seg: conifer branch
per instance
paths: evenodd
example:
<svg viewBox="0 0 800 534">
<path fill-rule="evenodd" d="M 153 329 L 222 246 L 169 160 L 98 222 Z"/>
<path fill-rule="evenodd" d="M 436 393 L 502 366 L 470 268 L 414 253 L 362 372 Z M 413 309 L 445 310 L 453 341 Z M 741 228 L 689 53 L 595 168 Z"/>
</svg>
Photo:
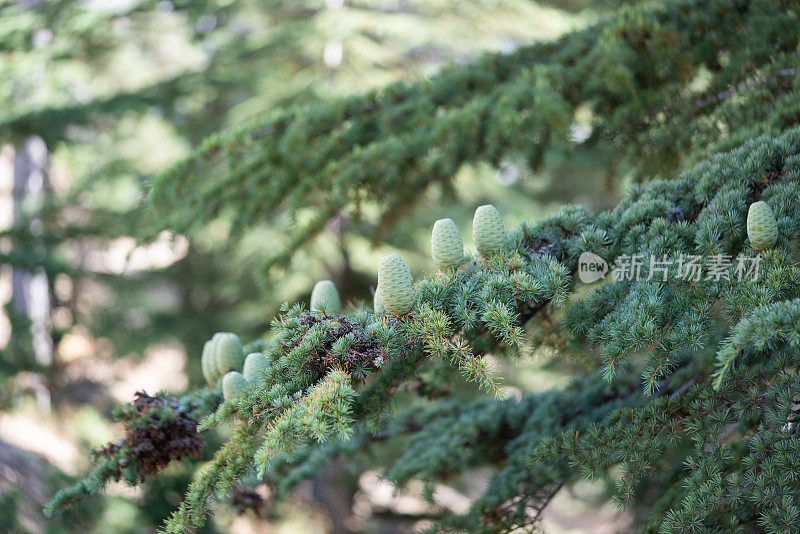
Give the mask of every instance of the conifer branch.
<svg viewBox="0 0 800 534">
<path fill-rule="evenodd" d="M 800 528 L 799 437 L 792 429 L 795 399 L 800 392 L 800 271 L 795 237 L 800 229 L 800 111 L 795 96 L 799 23 L 794 2 L 676 1 L 636 5 L 603 22 L 556 41 L 450 68 L 422 84 L 402 84 L 308 109 L 293 109 L 209 139 L 198 151 L 153 182 L 148 203 L 154 214 L 177 231 L 193 231 L 224 215 L 237 230 L 309 207 L 320 209 L 315 219 L 286 236 L 286 246 L 266 263 L 285 262 L 336 214 L 347 213 L 358 199 L 377 203 L 382 225 L 413 205 L 428 185 L 447 184 L 462 165 L 482 160 L 495 164 L 511 152 L 519 152 L 535 167 L 552 147 L 563 147 L 577 107 L 591 104 L 598 118 L 590 142 L 620 147 L 619 161 L 628 163 L 638 178 L 671 177 L 634 186 L 614 209 L 598 214 L 570 205 L 553 216 L 512 229 L 498 246 L 418 281 L 398 317 L 363 307 L 343 316 L 286 305 L 274 322 L 264 352 L 270 363 L 261 378 L 220 404 L 197 409 L 201 429 L 232 423 L 235 432 L 192 483 L 181 506 L 163 527 L 169 533 L 196 530 L 246 475 L 264 467 L 284 492 L 314 474 L 331 455 L 361 456 L 389 441 L 403 440 L 398 459 L 385 466 L 385 477 L 399 486 L 420 478 L 432 494 L 436 482 L 487 465 L 497 469 L 484 493 L 465 514 L 443 517 L 436 530 L 495 533 L 534 528 L 556 492 L 583 478 L 608 481 L 618 504 L 632 503 L 644 483 L 659 492 L 644 530 L 667 532 L 738 530 L 795 531 Z M 484 355 L 502 357 L 519 352 L 528 323 L 553 329 L 582 365 L 569 385 L 516 399 L 441 400 L 417 404 L 391 419 L 387 411 L 398 390 L 416 391 L 423 378 L 440 387 L 455 369 L 491 392 L 498 392 Z M 580 257 L 588 251 L 620 267 L 630 258 L 729 258 L 732 268 L 689 280 L 674 272 L 662 277 L 655 262 L 642 263 L 630 277 L 608 275 L 602 283 L 577 292 Z M 735 93 L 702 105 L 675 108 L 701 70 L 707 78 L 706 94 Z M 66 504 L 103 487 L 110 466 L 103 464 L 85 481 L 55 500 Z M 752 203 L 763 203 L 771 217 L 769 240 L 757 240 L 746 220 Z M 757 262 L 758 277 L 737 279 L 732 263 Z M 784 83 L 739 84 L 769 72 L 786 73 Z M 561 308 L 557 323 L 540 310 Z M 676 168 L 703 158 L 676 177 Z"/>
<path fill-rule="evenodd" d="M 214 136 L 189 157 L 152 182 L 147 203 L 154 217 L 177 232 L 192 232 L 221 215 L 232 220 L 234 231 L 312 206 L 321 211 L 310 223 L 288 231 L 286 243 L 265 263 L 264 270 L 287 262 L 296 248 L 316 237 L 335 214 L 351 212 L 357 202 L 370 201 L 380 207 L 376 237 L 431 186 L 447 184 L 462 165 L 484 160 L 495 164 L 511 153 L 521 153 L 532 166 L 538 166 L 548 148 L 568 146 L 567 136 L 576 108 L 595 102 L 595 140 L 610 140 L 622 159 L 632 162 L 640 177 L 666 176 L 681 163 L 675 157 L 677 143 L 703 156 L 720 141 L 718 132 L 688 142 L 682 121 L 693 120 L 694 107 L 683 109 L 668 122 L 638 120 L 643 110 L 656 116 L 681 99 L 684 84 L 702 69 L 709 69 L 711 89 L 747 78 L 738 65 L 760 65 L 777 56 L 786 63 L 779 72 L 788 72 L 798 60 L 793 39 L 798 23 L 791 9 L 774 2 L 742 7 L 735 0 L 695 1 L 682 0 L 655 6 L 646 2 L 621 15 L 551 43 L 533 45 L 508 54 L 486 56 L 470 66 L 449 68 L 431 79 L 414 85 L 396 84 L 385 89 L 311 108 L 286 110 L 266 120 Z M 789 107 L 762 121 L 757 133 L 775 133 L 796 121 Z M 748 113 L 769 114 L 769 104 L 783 102 L 787 93 L 755 94 Z M 751 131 L 726 112 L 715 118 L 736 142 Z M 743 47 L 737 32 L 718 32 L 719 27 L 737 27 L 770 47 Z M 736 58 L 724 64 L 708 59 L 710 50 Z M 705 105 L 710 115 L 722 104 L 718 102 Z"/>
</svg>

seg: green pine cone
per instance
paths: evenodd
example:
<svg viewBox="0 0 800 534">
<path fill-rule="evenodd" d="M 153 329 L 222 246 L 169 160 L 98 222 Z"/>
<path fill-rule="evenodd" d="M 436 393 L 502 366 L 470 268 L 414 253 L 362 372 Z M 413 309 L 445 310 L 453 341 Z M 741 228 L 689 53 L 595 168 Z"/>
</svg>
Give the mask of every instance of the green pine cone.
<svg viewBox="0 0 800 534">
<path fill-rule="evenodd" d="M 222 388 L 225 401 L 229 401 L 234 399 L 239 396 L 248 385 L 247 381 L 242 374 L 236 371 L 231 371 L 224 376 L 222 380 Z"/>
<path fill-rule="evenodd" d="M 219 377 L 216 364 L 212 350 L 212 341 L 208 340 L 204 345 L 201 358 L 201 366 L 203 375 L 207 383 L 210 387 L 214 387 Z"/>
<path fill-rule="evenodd" d="M 380 286 L 378 286 L 375 291 L 374 296 L 374 313 L 377 315 L 381 315 L 385 312 L 384 307 L 383 299 Z"/>
<path fill-rule="evenodd" d="M 457 267 L 461 264 L 464 257 L 462 237 L 455 223 L 450 218 L 442 219 L 436 221 L 433 227 L 431 239 L 431 252 L 434 263 L 440 269 L 452 268 Z"/>
<path fill-rule="evenodd" d="M 753 249 L 757 251 L 762 251 L 771 248 L 776 244 L 778 236 L 778 231 L 777 222 L 771 209 L 764 201 L 759 201 L 752 204 L 749 209 L 747 220 L 747 232 Z"/>
<path fill-rule="evenodd" d="M 415 298 L 414 282 L 410 270 L 401 257 L 396 254 L 385 255 L 381 260 L 378 271 L 378 283 L 381 293 L 383 308 L 386 313 L 397 315 L 404 315 L 413 309 Z"/>
<path fill-rule="evenodd" d="M 247 355 L 243 368 L 243 375 L 248 383 L 254 383 L 261 382 L 263 378 L 263 374 L 267 367 L 268 363 L 266 356 L 263 353 L 258 352 Z"/>
<path fill-rule="evenodd" d="M 231 371 L 241 370 L 244 359 L 244 351 L 242 343 L 236 335 L 232 333 L 217 333 L 212 338 L 212 352 L 214 355 L 219 376 L 222 376 Z"/>
<path fill-rule="evenodd" d="M 476 248 L 482 257 L 487 258 L 498 253 L 502 248 L 504 244 L 506 235 L 503 219 L 497 209 L 491 205 L 484 205 L 477 208 L 473 221 L 473 237 Z"/>
<path fill-rule="evenodd" d="M 333 282 L 329 280 L 323 280 L 316 283 L 312 291 L 310 302 L 310 310 L 316 313 L 321 312 L 327 315 L 335 315 L 341 313 L 341 306 L 339 294 Z"/>
</svg>

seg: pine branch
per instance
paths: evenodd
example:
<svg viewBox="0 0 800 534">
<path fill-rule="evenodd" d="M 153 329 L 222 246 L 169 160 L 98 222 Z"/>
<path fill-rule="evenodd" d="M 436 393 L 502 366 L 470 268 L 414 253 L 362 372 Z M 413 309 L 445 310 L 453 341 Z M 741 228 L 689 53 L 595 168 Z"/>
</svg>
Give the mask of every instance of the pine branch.
<svg viewBox="0 0 800 534">
<path fill-rule="evenodd" d="M 316 107 L 286 110 L 269 119 L 212 137 L 192 155 L 153 181 L 147 200 L 156 220 L 178 232 L 194 232 L 216 217 L 230 218 L 236 231 L 314 205 L 320 214 L 308 224 L 288 230 L 286 244 L 265 262 L 264 270 L 287 263 L 295 250 L 318 235 L 333 216 L 350 211 L 360 201 L 374 202 L 380 209 L 376 238 L 430 187 L 448 183 L 462 165 L 482 161 L 496 164 L 509 153 L 519 153 L 535 167 L 549 148 L 569 146 L 565 139 L 576 109 L 588 102 L 596 103 L 595 140 L 609 139 L 621 158 L 631 160 L 641 177 L 668 174 L 681 163 L 675 157 L 677 142 L 695 154 L 708 155 L 707 148 L 720 142 L 720 133 L 688 144 L 683 124 L 696 120 L 693 107 L 681 110 L 669 123 L 639 120 L 643 111 L 656 116 L 681 98 L 686 83 L 702 68 L 710 69 L 711 87 L 745 77 L 738 65 L 762 65 L 775 57 L 798 62 L 793 38 L 799 25 L 792 11 L 770 2 L 741 8 L 735 1 L 674 1 L 655 7 L 646 3 L 596 26 L 571 34 L 554 43 L 531 45 L 510 54 L 487 56 L 471 65 L 450 68 L 428 81 L 412 85 L 398 84 L 363 96 L 351 97 Z M 720 115 L 716 122 L 731 138 L 751 132 L 752 119 Z M 761 123 L 774 125 L 760 131 L 774 133 L 796 122 L 789 107 Z M 764 100 L 778 102 L 787 95 L 778 92 L 769 97 L 757 93 L 747 112 L 765 114 L 771 109 Z M 719 27 L 737 27 L 755 41 L 770 42 L 770 47 L 748 47 L 736 32 L 719 32 Z M 724 65 L 709 58 L 711 48 L 717 55 L 729 54 L 737 59 Z M 706 113 L 713 113 L 720 102 L 706 104 Z M 658 171 L 649 170 L 656 161 L 662 165 Z"/>
</svg>

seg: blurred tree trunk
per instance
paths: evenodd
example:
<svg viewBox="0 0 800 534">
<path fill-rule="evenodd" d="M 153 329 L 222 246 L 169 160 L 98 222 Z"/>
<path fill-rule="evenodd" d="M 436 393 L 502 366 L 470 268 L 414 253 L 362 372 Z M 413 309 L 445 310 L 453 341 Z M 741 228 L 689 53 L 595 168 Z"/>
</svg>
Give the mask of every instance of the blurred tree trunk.
<svg viewBox="0 0 800 534">
<path fill-rule="evenodd" d="M 347 518 L 352 515 L 352 508 L 357 482 L 353 474 L 348 471 L 344 461 L 341 457 L 337 457 L 322 469 L 319 475 L 312 483 L 312 493 L 317 502 L 323 506 L 328 515 L 330 522 L 328 534 L 350 534 L 354 531 L 348 527 Z"/>
<path fill-rule="evenodd" d="M 47 169 L 48 151 L 43 139 L 36 137 L 29 137 L 15 150 L 14 161 L 14 177 L 12 193 L 13 215 L 13 227 L 19 229 L 26 225 L 32 240 L 20 249 L 36 255 L 44 252 L 35 241 L 37 236 L 41 233 L 43 226 L 40 216 L 48 185 Z M 50 366 L 53 360 L 53 346 L 50 321 L 51 297 L 48 281 L 44 270 L 40 267 L 32 272 L 27 269 L 15 266 L 12 270 L 12 310 L 20 318 L 26 319 L 29 326 L 30 344 L 35 364 L 39 366 Z"/>
</svg>

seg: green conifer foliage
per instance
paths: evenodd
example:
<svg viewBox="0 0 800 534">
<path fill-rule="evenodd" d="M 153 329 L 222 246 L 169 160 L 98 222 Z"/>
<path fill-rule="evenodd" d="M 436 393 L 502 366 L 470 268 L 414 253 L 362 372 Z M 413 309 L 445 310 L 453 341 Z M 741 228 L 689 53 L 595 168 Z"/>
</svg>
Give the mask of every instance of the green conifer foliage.
<svg viewBox="0 0 800 534">
<path fill-rule="evenodd" d="M 250 383 L 259 383 L 262 379 L 263 374 L 267 367 L 268 363 L 266 356 L 262 353 L 258 352 L 259 353 L 252 353 L 247 355 L 244 362 L 243 373 L 244 378 Z"/>
<path fill-rule="evenodd" d="M 283 471 L 291 460 L 298 471 L 286 481 L 303 479 L 333 450 L 362 456 L 371 449 L 377 431 L 384 441 L 411 434 L 417 445 L 388 467 L 388 477 L 399 484 L 417 478 L 429 483 L 489 464 L 497 470 L 487 489 L 465 514 L 444 518 L 437 531 L 502 532 L 535 525 L 555 493 L 584 477 L 599 478 L 619 472 L 616 497 L 623 504 L 649 498 L 638 491 L 643 483 L 655 489 L 641 524 L 648 531 L 678 532 L 735 527 L 746 532 L 768 522 L 776 533 L 800 526 L 786 502 L 800 497 L 800 487 L 793 478 L 780 475 L 795 470 L 797 436 L 784 430 L 800 381 L 793 369 L 800 364 L 800 270 L 796 251 L 787 240 L 757 257 L 745 244 L 747 205 L 760 200 L 771 203 L 782 234 L 794 235 L 800 227 L 800 205 L 792 201 L 800 187 L 800 129 L 793 128 L 777 136 L 756 138 L 733 151 L 720 153 L 686 171 L 680 178 L 634 188 L 613 211 L 597 214 L 573 205 L 534 224 L 523 223 L 508 234 L 504 252 L 484 260 L 470 260 L 460 269 L 426 276 L 417 283 L 418 306 L 402 320 L 392 320 L 358 309 L 353 316 L 319 316 L 288 305 L 276 321 L 265 352 L 272 360 L 261 387 L 207 415 L 198 427 L 200 431 L 234 417 L 241 422 L 233 436 L 215 455 L 208 470 L 189 487 L 184 503 L 166 524 L 165 532 L 183 532 L 204 522 L 213 499 L 256 467 Z M 465 377 L 494 392 L 499 388 L 482 353 L 514 352 L 527 343 L 521 324 L 549 324 L 563 341 L 594 348 L 578 358 L 596 371 L 577 374 L 570 386 L 512 401 L 485 399 L 453 408 L 445 403 L 399 415 L 391 425 L 380 416 L 399 385 L 415 379 L 432 361 L 453 362 Z M 579 287 L 571 275 L 584 251 L 618 259 L 639 254 L 694 254 L 704 251 L 762 262 L 758 280 L 721 275 L 688 282 L 676 276 L 610 279 L 588 292 L 572 293 Z M 554 326 L 548 313 L 566 304 L 562 318 Z M 536 337 L 532 344 L 552 344 L 546 337 Z M 719 322 L 720 309 L 731 328 Z M 724 471 L 717 479 L 704 473 Z M 316 445 L 325 439 L 339 445 Z M 765 491 L 776 498 L 760 500 Z"/>
<path fill-rule="evenodd" d="M 500 252 L 503 246 L 506 236 L 505 227 L 501 215 L 493 205 L 484 205 L 477 208 L 473 221 L 473 237 L 477 250 L 484 258 L 488 258 Z"/>
<path fill-rule="evenodd" d="M 221 332 L 213 335 L 211 342 L 211 351 L 216 365 L 218 376 L 223 376 L 230 371 L 241 370 L 244 362 L 244 351 L 243 346 L 238 336 L 232 333 Z"/>
<path fill-rule="evenodd" d="M 415 299 L 414 282 L 409 268 L 400 256 L 395 253 L 382 257 L 378 270 L 378 285 L 381 289 L 382 308 L 388 313 L 395 315 L 405 315 L 413 308 Z"/>
<path fill-rule="evenodd" d="M 316 283 L 312 291 L 310 301 L 310 311 L 324 313 L 328 315 L 335 315 L 341 313 L 341 304 L 339 294 L 334 283 L 329 280 L 323 280 Z"/>
<path fill-rule="evenodd" d="M 747 231 L 750 242 L 754 250 L 759 251 L 766 250 L 773 247 L 777 241 L 778 235 L 778 226 L 772 211 L 768 204 L 762 201 L 758 201 L 750 205 L 747 218 Z"/>
<path fill-rule="evenodd" d="M 592 109 L 591 138 L 585 142 L 601 145 L 613 154 L 612 168 L 629 168 L 637 180 L 675 174 L 686 159 L 693 162 L 764 133 L 775 134 L 794 122 L 798 111 L 796 35 L 799 20 L 793 2 L 721 0 L 671 0 L 663 3 L 637 2 L 594 25 L 550 43 L 537 43 L 506 54 L 490 54 L 467 66 L 453 66 L 419 84 L 398 84 L 302 111 L 288 110 L 211 137 L 193 154 L 154 181 L 148 198 L 156 218 L 179 233 L 204 228 L 211 213 L 228 213 L 227 206 L 235 201 L 238 207 L 232 215 L 235 229 L 262 221 L 276 222 L 284 213 L 315 206 L 318 215 L 300 226 L 287 228 L 287 244 L 266 261 L 265 269 L 288 262 L 296 249 L 319 235 L 329 220 L 342 210 L 357 215 L 359 202 L 369 200 L 378 204 L 377 238 L 431 187 L 449 184 L 462 165 L 484 161 L 496 164 L 509 154 L 519 154 L 536 168 L 549 149 L 575 149 L 569 130 L 580 109 Z M 313 146 L 316 157 L 307 158 L 308 146 Z M 190 183 L 196 195 L 183 194 Z"/>
<path fill-rule="evenodd" d="M 461 267 L 423 276 L 415 283 L 402 257 L 387 255 L 378 266 L 378 286 L 386 316 L 359 305 L 346 315 L 320 315 L 287 304 L 273 321 L 263 349 L 270 363 L 261 384 L 219 407 L 206 406 L 198 432 L 236 420 L 234 431 L 188 488 L 183 502 L 162 529 L 177 534 L 196 529 L 244 476 L 266 471 L 282 492 L 313 476 L 334 455 L 350 457 L 355 468 L 380 469 L 398 486 L 422 479 L 430 496 L 439 482 L 488 466 L 493 474 L 485 490 L 464 513 L 442 516 L 431 531 L 489 533 L 535 530 L 552 500 L 561 491 L 587 478 L 601 483 L 619 504 L 629 506 L 641 532 L 797 532 L 800 526 L 800 435 L 785 425 L 800 390 L 800 213 L 800 129 L 796 93 L 800 77 L 798 2 L 674 0 L 623 6 L 617 15 L 557 41 L 485 58 L 471 65 L 450 68 L 420 84 L 402 85 L 308 110 L 294 110 L 210 139 L 198 152 L 153 183 L 151 203 L 182 230 L 206 222 L 245 191 L 264 191 L 243 213 L 258 220 L 279 208 L 292 212 L 302 204 L 320 207 L 319 216 L 289 237 L 289 257 L 333 216 L 360 200 L 380 200 L 382 222 L 409 207 L 429 183 L 448 183 L 465 162 L 499 162 L 509 150 L 520 150 L 534 166 L 548 149 L 565 148 L 577 106 L 590 106 L 596 115 L 589 143 L 613 149 L 641 183 L 633 186 L 615 208 L 598 213 L 571 204 L 549 217 L 499 232 L 497 223 L 477 241 L 482 258 L 468 258 Z M 568 385 L 505 400 L 491 361 L 518 359 L 541 347 L 574 371 Z M 772 207 L 778 233 L 785 237 L 759 253 L 748 246 L 748 207 L 761 201 Z M 616 264 L 615 274 L 587 288 L 574 276 L 585 251 Z M 451 366 L 489 395 L 465 402 L 447 392 Z M 389 417 L 400 391 L 415 399 Z M 692 257 L 701 259 L 700 276 L 685 272 Z M 95 489 L 108 478 L 100 471 L 84 484 Z M 665 274 L 656 260 L 632 264 L 632 257 L 673 262 Z M 188 185 L 197 183 L 198 196 L 184 195 Z M 298 148 L 314 145 L 314 159 Z M 396 454 L 387 455 L 381 444 L 390 443 Z"/>
<path fill-rule="evenodd" d="M 224 399 L 227 401 L 232 401 L 237 399 L 248 385 L 248 382 L 242 374 L 236 371 L 226 373 L 222 380 L 222 388 Z"/>
<path fill-rule="evenodd" d="M 442 269 L 458 267 L 463 262 L 464 256 L 462 238 L 457 226 L 450 218 L 437 220 L 434 224 L 431 237 L 431 255 L 436 266 Z"/>
</svg>

